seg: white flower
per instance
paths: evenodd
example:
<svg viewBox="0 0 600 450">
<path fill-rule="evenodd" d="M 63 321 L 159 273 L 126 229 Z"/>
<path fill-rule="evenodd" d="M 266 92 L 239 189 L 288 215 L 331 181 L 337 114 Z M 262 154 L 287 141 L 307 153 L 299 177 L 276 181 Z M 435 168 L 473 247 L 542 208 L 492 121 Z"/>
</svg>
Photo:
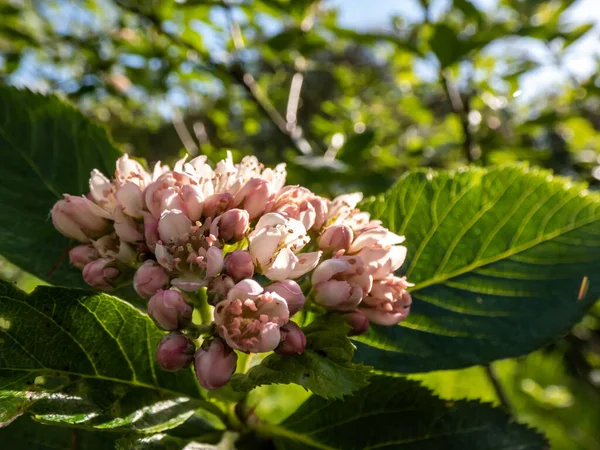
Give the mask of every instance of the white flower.
<svg viewBox="0 0 600 450">
<path fill-rule="evenodd" d="M 249 234 L 249 252 L 258 268 L 266 276 L 272 280 L 278 281 L 297 278 L 312 270 L 317 264 L 322 252 L 314 252 L 297 254 L 310 240 L 306 233 L 306 230 L 300 221 L 286 218 L 279 213 L 268 213 L 260 218 L 254 230 Z"/>
</svg>

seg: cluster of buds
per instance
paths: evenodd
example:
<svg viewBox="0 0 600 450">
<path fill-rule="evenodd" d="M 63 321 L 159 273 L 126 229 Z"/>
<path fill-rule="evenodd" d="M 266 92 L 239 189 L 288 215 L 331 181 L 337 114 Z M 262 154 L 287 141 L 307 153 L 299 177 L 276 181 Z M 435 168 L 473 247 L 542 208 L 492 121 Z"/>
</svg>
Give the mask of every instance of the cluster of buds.
<svg viewBox="0 0 600 450">
<path fill-rule="evenodd" d="M 108 291 L 132 279 L 137 294 L 148 299 L 148 313 L 158 327 L 170 332 L 158 345 L 157 359 L 163 370 L 176 371 L 193 364 L 200 384 L 207 389 L 216 389 L 226 384 L 236 369 L 237 352 L 254 353 L 274 351 L 281 355 L 302 354 L 307 344 L 302 330 L 289 318 L 305 307 L 318 311 L 338 311 L 346 319 L 352 336 L 366 332 L 370 322 L 387 326 L 397 324 L 408 315 L 411 302 L 406 279 L 394 275 L 406 256 L 403 238 L 391 232 L 356 207 L 362 198 L 361 194 L 342 195 L 330 201 L 301 186 L 285 186 L 286 171 L 283 163 L 272 169 L 263 167 L 255 157 L 247 156 L 237 165 L 229 155 L 212 169 L 204 156 L 179 160 L 172 169 L 158 163 L 150 174 L 141 164 L 125 155 L 118 160 L 114 179 L 110 180 L 96 170 L 92 171 L 89 194 L 81 197 L 66 195 L 52 208 L 52 222 L 59 232 L 82 243 L 69 251 L 71 263 L 82 270 L 84 280 L 94 288 Z M 201 327 L 193 322 L 194 304 L 200 290 L 214 309 L 212 322 Z M 200 339 L 192 330 L 202 330 Z"/>
</svg>

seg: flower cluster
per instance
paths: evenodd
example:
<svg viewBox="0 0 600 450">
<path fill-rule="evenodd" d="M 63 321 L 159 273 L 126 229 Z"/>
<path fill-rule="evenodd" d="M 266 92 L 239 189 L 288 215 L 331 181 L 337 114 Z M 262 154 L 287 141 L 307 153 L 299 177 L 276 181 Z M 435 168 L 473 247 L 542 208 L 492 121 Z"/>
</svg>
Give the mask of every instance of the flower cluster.
<svg viewBox="0 0 600 450">
<path fill-rule="evenodd" d="M 205 156 L 179 160 L 172 169 L 157 162 L 152 174 L 126 154 L 117 161 L 114 179 L 110 180 L 97 170 L 91 173 L 89 194 L 81 197 L 66 195 L 52 209 L 52 224 L 64 235 L 82 243 L 69 251 L 71 263 L 82 270 L 84 280 L 96 289 L 111 290 L 133 278 L 134 288 L 139 295 L 148 299 L 148 313 L 159 328 L 172 332 L 161 341 L 157 350 L 157 361 L 166 370 L 176 371 L 194 363 L 199 383 L 208 390 L 225 385 L 235 370 L 238 352 L 276 352 L 283 355 L 299 354 L 304 351 L 306 340 L 302 330 L 289 318 L 305 307 L 318 311 L 337 311 L 344 315 L 353 335 L 365 332 L 371 322 L 382 325 L 394 325 L 407 317 L 411 302 L 406 279 L 393 275 L 405 259 L 404 237 L 396 235 L 355 207 L 363 197 L 358 192 L 328 200 L 301 186 L 285 186 L 285 165 L 281 164 L 274 169 L 264 168 L 255 157 L 247 156 L 237 165 L 229 155 L 212 169 Z M 204 292 L 214 309 L 214 322 L 203 328 L 193 323 L 194 306 L 200 305 L 198 292 Z M 196 338 L 199 329 L 205 335 L 198 349 Z"/>
</svg>

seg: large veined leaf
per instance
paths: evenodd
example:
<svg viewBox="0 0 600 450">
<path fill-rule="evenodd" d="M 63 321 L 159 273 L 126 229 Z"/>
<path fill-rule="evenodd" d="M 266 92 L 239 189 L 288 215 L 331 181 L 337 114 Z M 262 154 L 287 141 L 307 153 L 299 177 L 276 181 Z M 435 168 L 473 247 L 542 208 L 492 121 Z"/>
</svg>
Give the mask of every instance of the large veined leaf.
<svg viewBox="0 0 600 450">
<path fill-rule="evenodd" d="M 221 440 L 221 433 L 217 433 L 201 422 L 189 420 L 183 425 L 168 432 L 149 435 L 141 435 L 134 433 L 106 432 L 95 430 L 86 430 L 64 426 L 53 426 L 39 423 L 26 416 L 22 416 L 8 427 L 0 428 L 0 441 L 2 450 L 72 450 L 76 449 L 91 450 L 179 450 L 187 449 L 208 450 L 218 448 L 207 444 L 199 444 L 207 441 L 216 443 Z M 194 428 L 195 433 L 190 436 L 180 436 L 179 430 L 187 427 Z"/>
<path fill-rule="evenodd" d="M 387 327 L 373 326 L 368 334 L 359 338 L 358 359 L 381 370 L 407 373 L 464 367 L 528 353 L 569 329 L 600 295 L 600 196 L 566 179 L 552 176 L 548 171 L 511 166 L 486 170 L 477 168 L 453 172 L 420 171 L 403 176 L 386 195 L 365 204 L 365 208 L 392 230 L 407 237 L 408 257 L 398 274 L 405 274 L 415 286 L 411 290 L 413 304 L 409 318 L 399 326 Z"/>
<path fill-rule="evenodd" d="M 155 433 L 181 424 L 200 406 L 217 414 L 221 412 L 212 404 L 207 402 L 203 391 L 197 383 L 191 369 L 173 373 L 162 371 L 155 361 L 155 349 L 163 333 L 157 329 L 149 318 L 125 302 L 105 294 L 94 294 L 79 290 L 48 287 L 39 287 L 29 296 L 5 282 L 0 281 L 0 422 L 7 422 L 28 409 L 41 421 L 63 423 L 100 429 L 127 430 L 146 433 Z"/>
<path fill-rule="evenodd" d="M 314 396 L 309 399 L 291 416 L 280 425 L 264 425 L 258 429 L 261 433 L 272 437 L 278 450 L 316 449 L 331 450 L 342 448 L 346 450 L 395 449 L 449 449 L 506 450 L 545 449 L 544 439 L 536 432 L 515 422 L 505 413 L 488 405 L 468 401 L 447 402 L 436 397 L 416 382 L 397 377 L 378 377 L 372 378 L 372 383 L 344 401 L 330 401 Z"/>
<path fill-rule="evenodd" d="M 23 415 L 8 427 L 0 428 L 0 442 L 3 449 L 10 450 L 70 450 L 74 449 L 97 450 L 113 450 L 120 435 L 116 433 L 104 433 L 53 426 L 42 425 Z"/>
<path fill-rule="evenodd" d="M 157 434 L 146 437 L 136 437 L 134 436 L 121 438 L 116 443 L 115 450 L 217 450 L 220 448 L 214 445 L 191 442 L 186 439 L 182 439 L 166 434 Z"/>
<path fill-rule="evenodd" d="M 67 255 L 69 241 L 55 230 L 49 218 L 49 213 L 54 203 L 65 193 L 80 195 L 89 191 L 88 181 L 90 172 L 94 167 L 109 175 L 114 172 L 114 163 L 120 154 L 110 142 L 103 128 L 91 122 L 75 109 L 52 96 L 47 97 L 27 91 L 0 85 L 0 180 L 0 254 L 16 265 L 45 281 L 66 286 L 84 286 L 79 271 L 69 266 Z"/>
</svg>

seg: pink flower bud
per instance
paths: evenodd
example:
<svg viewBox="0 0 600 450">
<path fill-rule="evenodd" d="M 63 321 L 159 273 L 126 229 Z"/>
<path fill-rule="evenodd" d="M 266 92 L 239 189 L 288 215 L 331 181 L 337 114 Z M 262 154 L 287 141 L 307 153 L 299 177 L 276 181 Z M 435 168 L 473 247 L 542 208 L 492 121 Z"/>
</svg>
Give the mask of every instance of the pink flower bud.
<svg viewBox="0 0 600 450">
<path fill-rule="evenodd" d="M 324 251 L 328 250 L 333 252 L 334 254 L 341 250 L 347 251 L 351 246 L 354 236 L 352 229 L 346 225 L 341 224 L 327 227 L 319 239 L 319 248 Z"/>
<path fill-rule="evenodd" d="M 146 211 L 143 211 L 144 227 L 144 235 L 145 241 L 149 248 L 154 252 L 156 245 L 160 238 L 158 231 L 158 226 L 159 220 L 150 213 Z"/>
<path fill-rule="evenodd" d="M 330 309 L 341 311 L 352 311 L 370 291 L 373 283 L 371 275 L 367 271 L 365 266 L 361 259 L 357 257 L 337 256 L 338 257 L 326 260 L 315 269 L 312 276 L 312 283 L 316 302 Z"/>
<path fill-rule="evenodd" d="M 281 342 L 275 350 L 275 352 L 281 355 L 288 355 L 301 354 L 304 352 L 306 345 L 306 337 L 298 325 L 293 322 L 289 322 L 280 328 L 281 334 Z"/>
<path fill-rule="evenodd" d="M 148 304 L 148 313 L 158 327 L 167 331 L 177 331 L 189 325 L 192 319 L 193 307 L 187 303 L 187 296 L 183 293 L 179 291 L 170 289 L 172 290 L 159 290 L 153 295 Z"/>
<path fill-rule="evenodd" d="M 112 211 L 117 204 L 115 193 L 115 187 L 113 183 L 99 171 L 97 169 L 93 169 L 89 180 L 90 194 L 92 199 L 106 211 Z"/>
<path fill-rule="evenodd" d="M 192 224 L 189 218 L 181 211 L 176 209 L 174 210 L 168 210 L 164 211 L 160 218 L 158 226 L 159 235 L 162 241 L 166 243 L 171 243 L 189 235 L 190 228 Z"/>
<path fill-rule="evenodd" d="M 165 269 L 155 261 L 149 260 L 144 263 L 136 272 L 133 280 L 134 288 L 139 295 L 146 298 L 150 298 L 160 289 L 169 283 L 169 277 Z"/>
<path fill-rule="evenodd" d="M 202 190 L 199 186 L 187 184 L 181 187 L 181 195 L 185 204 L 187 214 L 191 221 L 195 221 L 199 220 L 202 214 L 204 197 Z"/>
<path fill-rule="evenodd" d="M 212 390 L 217 389 L 225 385 L 230 379 L 236 369 L 237 359 L 237 354 L 220 339 L 217 338 L 211 341 L 205 341 L 195 355 L 194 362 L 194 366 L 197 378 L 201 386 L 208 390 Z"/>
<path fill-rule="evenodd" d="M 236 195 L 234 203 L 236 206 L 243 205 L 243 207 L 249 214 L 250 220 L 253 220 L 262 214 L 273 199 L 274 193 L 272 185 L 266 180 L 257 178 L 253 178 L 244 185 Z"/>
<path fill-rule="evenodd" d="M 182 194 L 173 172 L 167 171 L 158 177 L 155 181 L 148 185 L 144 192 L 144 197 L 146 208 L 151 212 L 154 217 L 159 218 L 164 211 L 176 209 L 182 211 L 186 211 L 186 205 L 180 194 Z"/>
<path fill-rule="evenodd" d="M 235 284 L 234 280 L 230 277 L 224 274 L 213 278 L 209 281 L 207 289 L 208 302 L 213 306 L 226 298 L 228 293 Z"/>
<path fill-rule="evenodd" d="M 224 241 L 238 241 L 243 238 L 248 228 L 249 220 L 249 213 L 245 210 L 235 209 L 231 209 L 216 218 L 211 225 L 211 233 Z"/>
<path fill-rule="evenodd" d="M 348 324 L 351 328 L 348 334 L 350 336 L 354 336 L 362 334 L 366 332 L 369 328 L 369 321 L 365 314 L 359 310 L 357 310 L 344 315 L 343 317 Z"/>
<path fill-rule="evenodd" d="M 116 261 L 111 258 L 101 258 L 87 264 L 83 269 L 82 275 L 85 282 L 95 288 L 103 290 L 110 290 L 114 289 L 116 281 L 120 274 L 120 271 L 114 265 Z"/>
<path fill-rule="evenodd" d="M 100 258 L 100 254 L 98 252 L 93 246 L 89 245 L 80 245 L 75 247 L 69 251 L 69 257 L 71 264 L 80 269 L 82 269 L 90 262 Z"/>
<path fill-rule="evenodd" d="M 299 186 L 285 186 L 277 192 L 277 195 L 268 211 L 281 213 L 287 217 L 299 220 L 307 230 L 320 230 L 326 220 L 327 208 L 327 201 L 323 198 L 316 195 L 306 188 Z"/>
<path fill-rule="evenodd" d="M 215 246 L 211 246 L 206 252 L 206 259 L 207 263 L 206 270 L 206 277 L 209 278 L 214 276 L 220 273 L 223 268 L 224 261 L 222 249 Z"/>
<path fill-rule="evenodd" d="M 196 348 L 193 340 L 189 337 L 180 333 L 172 333 L 165 336 L 159 343 L 156 354 L 157 361 L 160 367 L 164 370 L 174 372 L 181 370 L 189 366 L 192 362 Z"/>
<path fill-rule="evenodd" d="M 89 242 L 91 237 L 98 237 L 104 234 L 109 224 L 99 213 L 100 208 L 87 198 L 65 195 L 63 200 L 57 201 L 51 211 L 53 224 L 57 230 L 66 236 L 84 242 Z"/>
<path fill-rule="evenodd" d="M 122 241 L 132 243 L 144 240 L 143 234 L 138 230 L 138 226 L 133 218 L 126 215 L 120 206 L 114 209 L 114 228 L 116 233 Z"/>
<path fill-rule="evenodd" d="M 404 277 L 400 278 L 392 275 L 382 280 L 375 281 L 371 290 L 365 298 L 360 306 L 361 311 L 366 315 L 371 322 L 381 325 L 386 326 L 396 325 L 407 317 L 409 313 L 412 300 L 410 295 L 405 289 L 411 285 Z"/>
<path fill-rule="evenodd" d="M 233 198 L 232 194 L 226 192 L 212 195 L 206 198 L 203 209 L 203 213 L 204 217 L 214 217 L 221 214 L 233 206 Z"/>
<path fill-rule="evenodd" d="M 144 187 L 149 180 L 150 176 L 139 162 L 130 158 L 128 154 L 126 154 L 117 159 L 116 166 L 115 177 L 120 183 L 131 182 L 139 186 Z"/>
<path fill-rule="evenodd" d="M 248 278 L 252 278 L 254 271 L 254 264 L 252 258 L 248 252 L 241 250 L 236 250 L 226 256 L 224 262 L 224 268 L 227 273 L 233 280 L 238 281 Z"/>
<path fill-rule="evenodd" d="M 144 202 L 142 191 L 138 185 L 133 182 L 129 181 L 120 186 L 119 186 L 116 192 L 116 198 L 119 204 L 127 215 L 136 218 L 141 218 Z"/>
<path fill-rule="evenodd" d="M 301 288 L 294 280 L 284 280 L 268 285 L 265 289 L 266 292 L 275 292 L 287 301 L 290 317 L 303 308 L 306 300 Z"/>
</svg>

